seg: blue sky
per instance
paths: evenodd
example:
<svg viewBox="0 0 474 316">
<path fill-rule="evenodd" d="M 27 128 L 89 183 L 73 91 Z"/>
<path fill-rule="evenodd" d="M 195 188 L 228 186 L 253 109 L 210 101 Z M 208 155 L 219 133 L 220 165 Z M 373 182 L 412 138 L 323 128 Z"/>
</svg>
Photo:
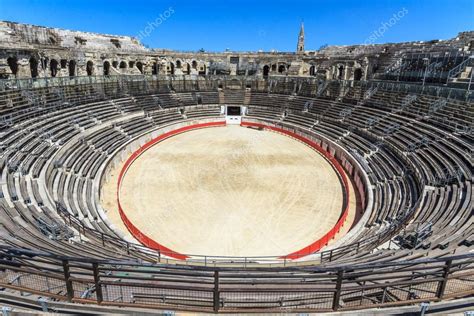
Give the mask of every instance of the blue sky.
<svg viewBox="0 0 474 316">
<path fill-rule="evenodd" d="M 77 30 L 112 34 L 136 36 L 147 33 L 141 41 L 150 47 L 183 50 L 196 50 L 203 48 L 208 51 L 222 51 L 226 49 L 245 51 L 266 50 L 295 51 L 300 22 L 304 20 L 306 36 L 306 50 L 317 49 L 323 44 L 337 45 L 365 43 L 384 23 L 389 23 L 390 19 L 401 11 L 406 12 L 393 25 L 386 28 L 381 36 L 376 36 L 374 43 L 453 38 L 459 31 L 474 30 L 474 0 L 381 0 L 375 1 L 353 0 L 341 1 L 331 0 L 281 1 L 242 0 L 238 1 L 215 0 L 201 1 L 138 0 L 132 1 L 118 0 L 96 1 L 88 0 L 0 0 L 0 19 L 4 20 Z M 155 27 L 148 26 L 155 21 Z"/>
</svg>

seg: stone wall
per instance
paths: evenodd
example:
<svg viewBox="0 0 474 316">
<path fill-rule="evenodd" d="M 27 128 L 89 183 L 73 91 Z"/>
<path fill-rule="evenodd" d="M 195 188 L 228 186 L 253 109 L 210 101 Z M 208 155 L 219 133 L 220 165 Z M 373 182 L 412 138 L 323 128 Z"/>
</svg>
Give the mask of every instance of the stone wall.
<svg viewBox="0 0 474 316">
<path fill-rule="evenodd" d="M 214 74 L 273 76 L 316 76 L 321 78 L 366 80 L 392 64 L 400 54 L 408 50 L 414 51 L 472 50 L 474 36 L 474 32 L 462 32 L 457 38 L 445 41 L 417 42 L 375 45 L 330 46 L 318 51 L 306 51 L 302 54 L 270 52 L 223 52 L 219 53 L 197 52 L 182 52 L 166 50 L 147 49 L 137 39 L 126 36 L 119 36 L 73 31 L 0 21 L 0 78 L 29 78 L 33 77 L 141 74 L 205 75 Z"/>
</svg>

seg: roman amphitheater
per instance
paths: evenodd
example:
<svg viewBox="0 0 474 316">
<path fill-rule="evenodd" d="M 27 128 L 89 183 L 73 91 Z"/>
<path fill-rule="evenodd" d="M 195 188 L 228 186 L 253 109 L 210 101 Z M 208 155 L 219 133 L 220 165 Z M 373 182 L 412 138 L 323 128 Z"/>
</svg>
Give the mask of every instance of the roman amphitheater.
<svg viewBox="0 0 474 316">
<path fill-rule="evenodd" d="M 472 177 L 474 105 L 474 31 L 460 33 L 450 40 L 347 46 L 329 46 L 316 51 L 304 50 L 305 32 L 301 25 L 295 52 L 187 52 L 147 49 L 136 38 L 65 30 L 0 21 L 0 185 L 0 302 L 4 316 L 14 312 L 51 312 L 81 314 L 124 313 L 128 314 L 181 313 L 368 313 L 381 314 L 414 313 L 428 306 L 431 313 L 465 311 L 474 304 L 473 202 Z"/>
</svg>

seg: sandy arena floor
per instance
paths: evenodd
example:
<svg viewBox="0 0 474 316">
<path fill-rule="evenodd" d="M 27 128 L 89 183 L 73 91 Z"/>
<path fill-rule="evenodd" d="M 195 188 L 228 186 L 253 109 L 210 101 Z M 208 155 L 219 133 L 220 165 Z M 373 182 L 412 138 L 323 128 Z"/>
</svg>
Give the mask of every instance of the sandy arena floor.
<svg viewBox="0 0 474 316">
<path fill-rule="evenodd" d="M 334 226 L 341 213 L 343 192 L 337 175 L 327 161 L 310 147 L 289 137 L 271 131 L 260 131 L 237 126 L 228 126 L 196 130 L 175 136 L 152 147 L 136 160 L 125 175 L 121 191 L 121 203 L 129 219 L 144 233 L 157 242 L 175 251 L 187 254 L 245 256 L 284 255 L 300 249 L 310 244 L 322 236 Z M 125 229 L 118 214 L 115 201 L 115 184 L 120 167 L 116 169 L 102 192 L 102 202 L 110 220 L 119 228 Z"/>
</svg>

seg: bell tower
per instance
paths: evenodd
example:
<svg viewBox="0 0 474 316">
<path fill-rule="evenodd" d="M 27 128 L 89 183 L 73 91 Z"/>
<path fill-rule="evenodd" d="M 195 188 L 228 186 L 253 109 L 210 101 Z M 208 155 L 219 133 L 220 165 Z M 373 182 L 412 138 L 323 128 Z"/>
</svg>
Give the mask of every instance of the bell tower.
<svg viewBox="0 0 474 316">
<path fill-rule="evenodd" d="M 297 51 L 296 53 L 299 54 L 304 54 L 304 25 L 302 21 L 298 38 Z"/>
</svg>

